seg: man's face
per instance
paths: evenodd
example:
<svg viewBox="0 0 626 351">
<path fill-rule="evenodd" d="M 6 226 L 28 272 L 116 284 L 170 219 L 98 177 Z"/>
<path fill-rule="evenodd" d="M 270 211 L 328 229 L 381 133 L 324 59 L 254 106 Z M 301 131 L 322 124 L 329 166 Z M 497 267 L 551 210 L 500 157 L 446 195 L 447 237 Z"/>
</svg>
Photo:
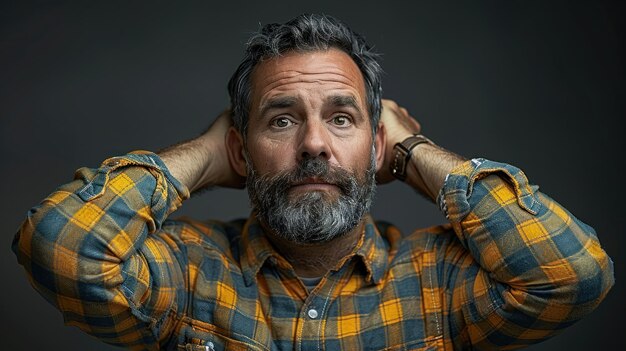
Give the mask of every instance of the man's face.
<svg viewBox="0 0 626 351">
<path fill-rule="evenodd" d="M 260 63 L 253 72 L 250 116 L 247 135 L 248 187 L 252 203 L 261 219 L 277 234 L 290 240 L 303 243 L 329 240 L 354 228 L 368 210 L 375 187 L 374 177 L 376 166 L 371 128 L 366 101 L 365 85 L 361 72 L 351 58 L 341 50 L 332 50 L 301 53 L 292 52 Z"/>
</svg>

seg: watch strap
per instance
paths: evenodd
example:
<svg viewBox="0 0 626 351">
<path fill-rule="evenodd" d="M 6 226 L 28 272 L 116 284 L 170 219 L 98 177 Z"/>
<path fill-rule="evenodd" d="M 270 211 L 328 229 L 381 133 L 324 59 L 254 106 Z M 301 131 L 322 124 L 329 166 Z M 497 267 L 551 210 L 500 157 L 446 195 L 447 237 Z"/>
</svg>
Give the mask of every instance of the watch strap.
<svg viewBox="0 0 626 351">
<path fill-rule="evenodd" d="M 431 140 L 420 134 L 415 134 L 394 145 L 394 159 L 390 166 L 392 175 L 403 182 L 407 176 L 407 166 L 411 158 L 413 149 L 418 145 L 424 143 L 432 144 Z"/>
</svg>

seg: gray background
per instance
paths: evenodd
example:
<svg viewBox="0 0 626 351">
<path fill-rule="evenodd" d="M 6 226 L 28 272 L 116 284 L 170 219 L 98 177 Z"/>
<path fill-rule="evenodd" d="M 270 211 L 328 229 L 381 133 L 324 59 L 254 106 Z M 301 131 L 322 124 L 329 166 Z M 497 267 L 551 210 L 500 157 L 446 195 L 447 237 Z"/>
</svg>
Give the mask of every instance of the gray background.
<svg viewBox="0 0 626 351">
<path fill-rule="evenodd" d="M 536 184 L 596 229 L 605 248 L 615 261 L 617 284 L 597 311 L 562 334 L 530 349 L 537 350 L 599 350 L 626 344 L 621 319 L 624 315 L 623 256 L 624 186 L 620 154 L 624 149 L 623 127 L 616 126 L 625 113 L 623 5 L 606 2 L 461 2 L 457 3 L 380 1 L 250 2 L 231 0 L 220 3 L 109 1 L 75 3 L 2 1 L 0 11 L 0 127 L 2 246 L 1 255 L 0 350 L 112 350 L 73 327 L 63 327 L 61 315 L 33 291 L 10 249 L 11 239 L 27 210 L 59 185 L 71 179 L 74 170 L 82 166 L 96 166 L 105 158 L 136 149 L 154 150 L 199 134 L 228 103 L 225 83 L 239 62 L 246 37 L 260 24 L 286 20 L 302 12 L 321 12 L 336 15 L 365 36 L 383 55 L 385 96 L 399 101 L 423 124 L 423 132 L 441 145 L 468 157 L 481 156 L 518 165 Z M 397 223 L 403 230 L 440 223 L 445 219 L 430 205 L 401 183 L 380 187 L 374 215 Z M 228 219 L 248 215 L 247 198 L 244 191 L 216 190 L 192 199 L 174 215 Z"/>
</svg>

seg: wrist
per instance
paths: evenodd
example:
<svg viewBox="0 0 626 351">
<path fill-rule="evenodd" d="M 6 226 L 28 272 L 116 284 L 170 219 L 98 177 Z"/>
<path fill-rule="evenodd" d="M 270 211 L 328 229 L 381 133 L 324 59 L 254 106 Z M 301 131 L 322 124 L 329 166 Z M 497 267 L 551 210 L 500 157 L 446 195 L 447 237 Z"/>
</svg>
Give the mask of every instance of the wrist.
<svg viewBox="0 0 626 351">
<path fill-rule="evenodd" d="M 434 145 L 431 140 L 420 134 L 413 134 L 396 143 L 393 148 L 393 156 L 390 165 L 390 171 L 393 176 L 401 181 L 405 181 L 407 178 L 407 172 L 409 168 L 409 164 L 414 157 L 414 149 L 423 144 L 427 144 Z"/>
<path fill-rule="evenodd" d="M 405 182 L 428 198 L 435 202 L 439 192 L 443 185 L 448 174 L 456 167 L 465 161 L 464 158 L 433 143 L 422 143 L 414 148 L 413 147 L 411 158 L 407 167 L 407 177 Z"/>
<path fill-rule="evenodd" d="M 407 163 L 407 175 L 404 181 L 407 184 L 429 199 L 434 199 L 433 195 L 436 194 L 436 190 L 430 188 L 428 180 L 428 167 L 425 163 L 426 159 L 430 158 L 432 154 L 440 150 L 432 143 L 421 143 L 412 149 L 410 159 Z"/>
<path fill-rule="evenodd" d="M 192 193 L 196 190 L 204 186 L 207 180 L 209 154 L 210 147 L 208 147 L 207 140 L 203 136 L 166 148 L 158 153 L 172 175 Z"/>
</svg>

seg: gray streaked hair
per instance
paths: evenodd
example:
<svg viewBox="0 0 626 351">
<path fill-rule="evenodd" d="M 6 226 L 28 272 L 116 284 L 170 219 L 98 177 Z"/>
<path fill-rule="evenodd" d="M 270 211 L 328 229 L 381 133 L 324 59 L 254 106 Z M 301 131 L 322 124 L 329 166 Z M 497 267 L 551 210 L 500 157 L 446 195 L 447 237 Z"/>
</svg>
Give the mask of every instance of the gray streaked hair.
<svg viewBox="0 0 626 351">
<path fill-rule="evenodd" d="M 248 42 L 244 58 L 232 76 L 228 84 L 228 89 L 230 96 L 233 122 L 238 131 L 245 137 L 247 131 L 251 99 L 251 75 L 255 66 L 264 60 L 276 57 L 290 51 L 302 52 L 323 51 L 333 48 L 340 49 L 350 56 L 359 68 L 364 77 L 369 117 L 373 133 L 375 133 L 378 122 L 380 118 L 382 89 L 381 84 L 382 69 L 378 61 L 378 56 L 365 41 L 363 37 L 332 16 L 320 14 L 302 14 L 283 24 L 278 23 L 268 24 L 252 35 Z"/>
</svg>

